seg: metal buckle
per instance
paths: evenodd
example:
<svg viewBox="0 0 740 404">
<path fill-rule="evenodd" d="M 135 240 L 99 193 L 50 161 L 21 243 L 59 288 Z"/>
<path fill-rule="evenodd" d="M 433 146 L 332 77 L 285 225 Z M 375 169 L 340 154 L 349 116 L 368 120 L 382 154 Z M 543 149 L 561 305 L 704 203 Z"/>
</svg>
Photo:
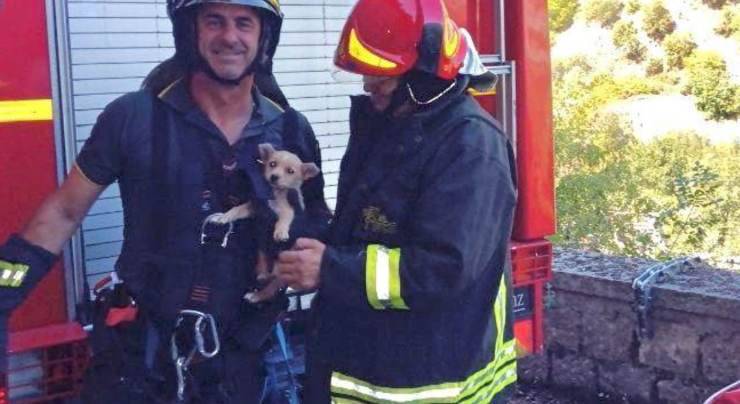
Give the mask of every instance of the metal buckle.
<svg viewBox="0 0 740 404">
<path fill-rule="evenodd" d="M 228 229 L 224 235 L 221 243 L 221 247 L 224 248 L 228 245 L 229 237 L 233 232 L 234 226 L 233 222 L 231 222 L 224 224 L 216 221 L 225 214 L 220 212 L 212 214 L 205 218 L 202 224 L 201 229 L 201 237 L 200 241 L 201 245 L 205 245 L 207 236 L 206 234 L 206 230 L 209 224 L 213 224 L 223 226 L 227 225 Z"/>
<path fill-rule="evenodd" d="M 185 376 L 192 361 L 197 353 L 206 359 L 210 359 L 218 354 L 220 350 L 220 342 L 215 320 L 213 316 L 209 314 L 194 310 L 181 310 L 177 318 L 175 325 L 175 330 L 171 337 L 171 356 L 176 368 L 178 385 L 177 394 L 179 400 L 183 401 L 185 397 Z M 176 336 L 178 328 L 189 315 L 195 318 L 193 332 L 195 343 L 186 355 L 181 355 Z M 207 327 L 210 327 L 214 345 L 212 350 L 206 350 L 204 334 Z"/>
</svg>

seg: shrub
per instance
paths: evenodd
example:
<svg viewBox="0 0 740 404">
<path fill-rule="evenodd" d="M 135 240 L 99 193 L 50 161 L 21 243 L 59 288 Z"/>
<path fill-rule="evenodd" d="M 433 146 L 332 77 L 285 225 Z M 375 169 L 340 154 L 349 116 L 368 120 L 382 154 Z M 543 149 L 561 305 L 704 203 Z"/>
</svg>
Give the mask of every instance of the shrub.
<svg viewBox="0 0 740 404">
<path fill-rule="evenodd" d="M 634 14 L 638 12 L 640 10 L 641 6 L 641 1 L 639 0 L 628 0 L 626 4 L 626 12 L 630 14 Z"/>
<path fill-rule="evenodd" d="M 734 7 L 727 7 L 723 9 L 719 23 L 715 30 L 716 33 L 725 37 L 729 37 L 739 32 L 740 32 L 740 8 Z"/>
<path fill-rule="evenodd" d="M 651 38 L 657 41 L 662 41 L 665 36 L 673 32 L 675 28 L 675 23 L 673 20 L 669 10 L 663 4 L 662 0 L 656 0 L 645 7 L 643 22 L 646 34 Z"/>
<path fill-rule="evenodd" d="M 669 69 L 682 69 L 684 65 L 684 59 L 692 54 L 697 46 L 690 33 L 674 33 L 667 36 L 662 43 L 666 56 L 666 64 Z"/>
<path fill-rule="evenodd" d="M 686 60 L 686 66 L 688 70 L 688 91 L 695 96 L 697 108 L 701 111 L 707 113 L 711 119 L 718 120 L 735 118 L 740 112 L 739 98 L 740 86 L 733 84 L 727 71 L 726 64 L 720 55 L 714 52 L 697 52 Z"/>
<path fill-rule="evenodd" d="M 619 21 L 614 26 L 612 33 L 612 40 L 615 46 L 623 50 L 627 58 L 638 63 L 644 59 L 647 50 L 638 39 L 637 30 L 632 22 L 624 21 Z"/>
<path fill-rule="evenodd" d="M 565 31 L 574 23 L 574 17 L 578 10 L 580 2 L 572 0 L 549 0 L 548 5 L 549 9 L 550 27 L 551 31 L 558 33 Z"/>
<path fill-rule="evenodd" d="M 639 95 L 656 95 L 662 93 L 662 85 L 655 79 L 647 80 L 643 77 L 632 75 L 625 76 L 615 79 L 615 84 L 618 89 L 619 98 L 625 99 Z"/>
<path fill-rule="evenodd" d="M 719 9 L 723 7 L 727 2 L 727 0 L 703 0 L 703 3 L 709 7 L 715 9 Z"/>
<path fill-rule="evenodd" d="M 613 42 L 616 47 L 621 48 L 625 47 L 635 40 L 636 40 L 638 32 L 633 23 L 629 21 L 618 21 L 614 26 L 612 32 L 612 38 Z"/>
<path fill-rule="evenodd" d="M 624 6 L 621 0 L 590 0 L 586 5 L 584 11 L 586 20 L 590 22 L 598 22 L 603 27 L 611 27 L 617 20 L 618 22 L 622 10 Z"/>
<path fill-rule="evenodd" d="M 647 76 L 654 76 L 664 72 L 663 61 L 659 58 L 652 58 L 647 61 L 645 68 Z"/>
</svg>

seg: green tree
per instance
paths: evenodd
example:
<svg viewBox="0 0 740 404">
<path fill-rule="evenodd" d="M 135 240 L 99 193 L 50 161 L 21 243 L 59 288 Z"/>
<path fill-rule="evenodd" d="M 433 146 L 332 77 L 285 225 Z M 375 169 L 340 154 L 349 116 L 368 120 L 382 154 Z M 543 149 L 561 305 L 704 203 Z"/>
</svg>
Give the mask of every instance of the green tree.
<svg viewBox="0 0 740 404">
<path fill-rule="evenodd" d="M 710 118 L 715 120 L 732 119 L 740 113 L 740 86 L 733 84 L 727 71 L 726 63 L 719 54 L 715 52 L 698 51 L 686 60 L 688 75 L 688 91 L 695 96 L 697 108 L 701 111 L 707 113 Z"/>
<path fill-rule="evenodd" d="M 727 0 L 702 0 L 703 3 L 709 7 L 715 9 L 719 9 L 723 7 L 727 2 Z"/>
<path fill-rule="evenodd" d="M 722 11 L 719 24 L 715 29 L 715 32 L 725 37 L 729 37 L 736 34 L 740 32 L 740 8 L 736 6 L 732 7 L 725 7 Z"/>
<path fill-rule="evenodd" d="M 621 49 L 629 60 L 639 63 L 644 60 L 647 50 L 645 46 L 639 41 L 637 29 L 631 21 L 618 21 L 614 26 L 612 32 L 612 40 L 615 46 Z"/>
<path fill-rule="evenodd" d="M 560 33 L 565 31 L 572 26 L 576 14 L 579 8 L 579 2 L 571 0 L 549 0 L 548 2 L 550 26 L 550 30 L 555 33 Z"/>
<path fill-rule="evenodd" d="M 647 62 L 645 67 L 647 76 L 654 76 L 664 72 L 663 61 L 659 58 L 650 58 Z"/>
<path fill-rule="evenodd" d="M 662 44 L 666 57 L 666 64 L 669 69 L 682 69 L 684 65 L 684 59 L 692 54 L 697 47 L 690 33 L 673 33 L 667 36 L 666 36 Z"/>
<path fill-rule="evenodd" d="M 664 5 L 662 0 L 655 0 L 646 6 L 644 9 L 643 23 L 646 34 L 651 38 L 659 42 L 662 41 L 665 36 L 671 33 L 675 30 L 675 23 L 669 11 Z"/>
<path fill-rule="evenodd" d="M 626 4 L 626 9 L 625 7 L 626 12 L 630 14 L 634 14 L 638 12 L 640 10 L 641 6 L 641 1 L 639 0 L 628 0 Z"/>
<path fill-rule="evenodd" d="M 622 10 L 624 6 L 621 0 L 589 0 L 584 9 L 584 15 L 587 21 L 599 23 L 603 28 L 611 27 L 617 20 L 618 22 Z"/>
<path fill-rule="evenodd" d="M 626 129 L 618 116 L 605 112 L 604 106 L 630 94 L 618 91 L 627 86 L 624 81 L 637 79 L 616 78 L 611 70 L 597 71 L 585 55 L 553 62 L 553 108 L 556 161 L 556 189 L 558 213 L 558 233 L 552 239 L 558 245 L 592 248 L 610 253 L 661 258 L 699 252 L 707 252 L 719 256 L 740 256 L 740 237 L 736 234 L 740 223 L 740 181 L 736 175 L 740 170 L 740 144 L 715 146 L 694 134 L 674 134 L 644 143 L 638 142 L 630 129 Z"/>
<path fill-rule="evenodd" d="M 740 154 L 738 148 L 730 145 L 712 145 L 694 133 L 675 133 L 647 143 L 636 152 L 633 171 L 641 173 L 642 190 L 641 194 L 651 200 L 646 205 L 653 209 L 645 214 L 645 223 L 650 223 L 652 228 L 652 243 L 647 253 L 655 258 L 706 252 L 721 256 L 736 255 L 740 250 L 740 237 L 733 236 L 733 232 L 740 226 L 740 203 L 733 195 L 740 191 L 740 184 L 733 171 L 740 168 Z"/>
</svg>

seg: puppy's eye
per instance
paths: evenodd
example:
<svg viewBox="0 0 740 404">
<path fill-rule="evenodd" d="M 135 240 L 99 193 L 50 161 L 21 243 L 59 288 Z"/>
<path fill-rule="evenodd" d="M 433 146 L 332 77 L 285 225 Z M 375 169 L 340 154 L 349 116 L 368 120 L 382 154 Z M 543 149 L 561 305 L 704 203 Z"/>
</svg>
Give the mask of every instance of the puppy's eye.
<svg viewBox="0 0 740 404">
<path fill-rule="evenodd" d="M 269 163 L 269 167 L 273 168 L 277 167 L 277 163 L 276 161 L 272 161 L 270 162 Z"/>
<path fill-rule="evenodd" d="M 295 170 L 291 168 L 288 168 L 287 172 L 292 175 L 293 174 L 295 173 Z"/>
</svg>

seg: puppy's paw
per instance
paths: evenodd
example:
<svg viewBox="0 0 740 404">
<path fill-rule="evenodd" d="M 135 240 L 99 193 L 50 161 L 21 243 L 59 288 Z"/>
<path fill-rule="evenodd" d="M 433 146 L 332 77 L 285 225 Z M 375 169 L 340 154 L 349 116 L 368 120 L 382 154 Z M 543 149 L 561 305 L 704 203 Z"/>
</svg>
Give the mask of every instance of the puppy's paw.
<svg viewBox="0 0 740 404">
<path fill-rule="evenodd" d="M 289 233 L 289 228 L 280 226 L 276 226 L 274 233 L 274 240 L 277 241 L 286 241 L 290 238 Z"/>
<path fill-rule="evenodd" d="M 248 292 L 242 297 L 246 300 L 251 303 L 259 303 L 260 301 L 258 294 L 255 292 Z"/>
<path fill-rule="evenodd" d="M 261 284 L 265 284 L 271 281 L 276 277 L 272 274 L 268 272 L 264 272 L 262 273 L 258 273 L 256 277 L 256 280 Z"/>
<path fill-rule="evenodd" d="M 241 219 L 249 217 L 251 214 L 251 210 L 247 204 L 242 204 L 231 209 L 213 221 L 222 224 L 227 224 L 235 221 Z"/>
</svg>

